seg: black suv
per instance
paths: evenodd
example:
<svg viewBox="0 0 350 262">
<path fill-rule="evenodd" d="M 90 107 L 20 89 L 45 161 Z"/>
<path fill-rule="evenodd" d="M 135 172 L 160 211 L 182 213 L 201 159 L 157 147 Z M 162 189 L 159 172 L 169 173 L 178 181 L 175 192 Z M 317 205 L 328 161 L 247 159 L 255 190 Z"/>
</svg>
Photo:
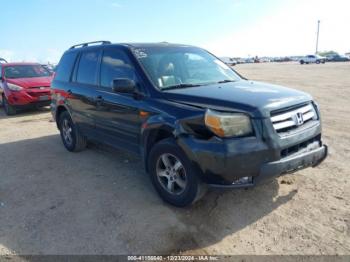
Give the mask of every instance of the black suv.
<svg viewBox="0 0 350 262">
<path fill-rule="evenodd" d="M 111 44 L 108 40 L 77 45 L 66 51 L 60 61 L 52 85 L 52 113 L 60 131 L 64 146 L 70 151 L 79 151 L 85 148 L 87 141 L 93 140 L 131 151 L 140 155 L 155 187 L 162 198 L 173 205 L 184 206 L 191 204 L 203 195 L 207 186 L 234 188 L 254 186 L 264 180 L 311 166 L 316 166 L 327 157 L 327 146 L 322 144 L 321 133 L 320 113 L 317 105 L 309 94 L 279 86 L 246 80 L 216 57 L 204 50 L 193 46 L 164 43 L 146 44 Z"/>
</svg>

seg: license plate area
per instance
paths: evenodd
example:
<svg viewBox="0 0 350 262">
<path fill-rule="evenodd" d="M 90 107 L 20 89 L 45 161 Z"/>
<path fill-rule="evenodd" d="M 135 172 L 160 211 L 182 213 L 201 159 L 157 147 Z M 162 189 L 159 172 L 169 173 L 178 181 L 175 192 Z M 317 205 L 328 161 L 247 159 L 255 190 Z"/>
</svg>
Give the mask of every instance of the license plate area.
<svg viewBox="0 0 350 262">
<path fill-rule="evenodd" d="M 50 99 L 48 95 L 43 95 L 45 96 L 39 96 L 39 101 L 46 101 Z"/>
</svg>

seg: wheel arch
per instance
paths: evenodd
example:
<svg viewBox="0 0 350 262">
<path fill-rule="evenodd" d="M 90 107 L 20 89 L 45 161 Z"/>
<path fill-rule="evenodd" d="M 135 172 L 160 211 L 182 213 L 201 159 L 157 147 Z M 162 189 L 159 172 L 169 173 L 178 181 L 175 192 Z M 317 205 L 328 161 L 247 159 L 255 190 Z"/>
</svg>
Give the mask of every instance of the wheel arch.
<svg viewBox="0 0 350 262">
<path fill-rule="evenodd" d="M 55 114 L 55 117 L 57 128 L 59 128 L 59 119 L 61 114 L 66 111 L 69 113 L 70 113 L 69 109 L 64 105 L 60 105 L 58 106 L 57 106 Z"/>
<path fill-rule="evenodd" d="M 143 151 L 142 153 L 146 172 L 148 172 L 148 157 L 149 153 L 153 146 L 155 144 L 164 139 L 171 138 L 176 139 L 175 131 L 174 127 L 169 125 L 164 124 L 162 125 L 155 125 L 151 127 L 149 127 L 143 131 L 142 142 Z"/>
</svg>

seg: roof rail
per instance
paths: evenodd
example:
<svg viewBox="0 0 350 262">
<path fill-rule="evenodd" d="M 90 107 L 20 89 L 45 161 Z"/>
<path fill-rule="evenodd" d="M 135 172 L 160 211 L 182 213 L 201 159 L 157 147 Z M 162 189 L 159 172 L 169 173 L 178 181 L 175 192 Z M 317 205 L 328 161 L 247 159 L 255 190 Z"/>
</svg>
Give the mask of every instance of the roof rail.
<svg viewBox="0 0 350 262">
<path fill-rule="evenodd" d="M 94 41 L 92 42 L 88 42 L 75 45 L 72 46 L 68 49 L 73 49 L 79 47 L 86 47 L 93 44 L 101 43 L 101 45 L 110 44 L 112 43 L 109 41 Z"/>
</svg>

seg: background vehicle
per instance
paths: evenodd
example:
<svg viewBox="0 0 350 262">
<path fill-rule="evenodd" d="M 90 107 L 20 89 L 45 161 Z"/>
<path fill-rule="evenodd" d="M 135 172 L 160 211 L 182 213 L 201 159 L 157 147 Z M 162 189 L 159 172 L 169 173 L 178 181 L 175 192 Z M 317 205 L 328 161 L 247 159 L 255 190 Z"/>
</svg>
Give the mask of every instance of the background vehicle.
<svg viewBox="0 0 350 262">
<path fill-rule="evenodd" d="M 48 71 L 49 71 L 51 75 L 53 75 L 55 70 L 55 66 L 52 64 L 40 64 Z"/>
<path fill-rule="evenodd" d="M 260 62 L 263 63 L 267 63 L 271 62 L 271 59 L 267 57 L 262 57 L 261 59 L 260 57 Z"/>
<path fill-rule="evenodd" d="M 324 64 L 326 60 L 326 58 L 316 55 L 308 55 L 300 59 L 300 64 L 307 64 L 314 63 L 318 64 L 322 63 Z"/>
<path fill-rule="evenodd" d="M 293 60 L 289 57 L 275 57 L 271 60 L 274 62 L 289 62 Z"/>
<path fill-rule="evenodd" d="M 252 58 L 245 58 L 244 61 L 244 63 L 254 63 L 254 59 Z"/>
<path fill-rule="evenodd" d="M 8 63 L 4 64 L 0 64 L 0 88 L 1 102 L 7 115 L 15 115 L 18 109 L 29 107 L 33 107 L 48 106 L 50 103 L 50 90 L 51 74 L 43 67 L 39 64 L 33 63 Z"/>
<path fill-rule="evenodd" d="M 333 55 L 327 57 L 327 61 L 332 62 L 345 62 L 350 61 L 350 59 L 348 57 L 339 55 L 337 54 Z"/>
<path fill-rule="evenodd" d="M 238 63 L 237 62 L 235 59 L 229 57 L 221 57 L 220 59 L 225 63 L 230 66 L 234 66 Z"/>
<path fill-rule="evenodd" d="M 106 41 L 101 41 L 101 45 L 86 43 L 74 46 L 65 52 L 58 66 L 52 85 L 52 114 L 60 131 L 63 144 L 68 151 L 76 152 L 84 149 L 88 140 L 92 140 L 129 150 L 140 155 L 144 161 L 145 167 L 157 192 L 165 201 L 178 206 L 186 206 L 198 200 L 205 192 L 207 185 L 228 188 L 248 187 L 256 185 L 267 179 L 321 163 L 327 157 L 327 147 L 321 143 L 321 125 L 318 107 L 307 93 L 279 86 L 244 80 L 235 71 L 220 60 L 203 49 L 185 45 L 175 45 L 166 43 L 146 44 L 112 44 Z"/>
</svg>

